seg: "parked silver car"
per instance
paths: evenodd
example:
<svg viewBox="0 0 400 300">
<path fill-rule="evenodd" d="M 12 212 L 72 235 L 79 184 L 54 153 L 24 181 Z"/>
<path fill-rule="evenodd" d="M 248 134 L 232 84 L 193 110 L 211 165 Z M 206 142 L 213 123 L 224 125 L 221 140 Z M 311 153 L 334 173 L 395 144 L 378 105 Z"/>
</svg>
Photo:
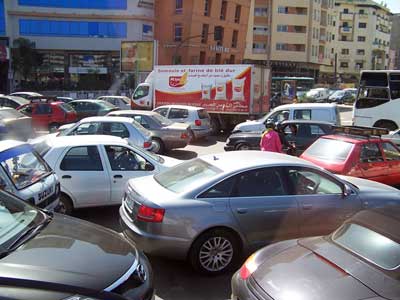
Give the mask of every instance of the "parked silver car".
<svg viewBox="0 0 400 300">
<path fill-rule="evenodd" d="M 163 116 L 175 122 L 186 123 L 190 124 L 190 132 L 192 140 L 198 139 L 206 137 L 210 135 L 212 131 L 211 119 L 208 113 L 204 108 L 191 106 L 179 105 L 167 105 L 161 106 L 153 110 Z"/>
<path fill-rule="evenodd" d="M 242 254 L 278 240 L 328 234 L 355 213 L 367 207 L 383 206 L 387 204 L 400 205 L 400 190 L 378 183 L 357 178 L 334 175 L 302 159 L 277 153 L 254 151 L 235 151 L 201 157 L 180 164 L 156 175 L 129 180 L 120 210 L 121 222 L 125 234 L 129 235 L 146 253 L 165 256 L 177 259 L 188 259 L 195 269 L 204 273 L 218 274 L 234 266 Z"/>
<path fill-rule="evenodd" d="M 98 100 L 102 100 L 114 105 L 120 109 L 125 110 L 129 110 L 131 107 L 129 98 L 125 96 L 101 96 L 96 99 Z"/>
<path fill-rule="evenodd" d="M 131 144 L 141 147 L 147 150 L 151 150 L 152 146 L 151 138 L 151 134 L 148 130 L 144 128 L 138 123 L 130 118 L 120 117 L 111 117 L 101 116 L 99 117 L 91 117 L 85 118 L 75 124 L 70 128 L 60 133 L 59 136 L 82 135 L 110 135 L 128 139 Z"/>
<path fill-rule="evenodd" d="M 171 149 L 178 148 L 184 148 L 189 142 L 189 133 L 190 125 L 185 123 L 180 123 L 174 122 L 166 118 L 155 112 L 139 110 L 120 110 L 108 114 L 108 116 L 116 116 L 132 118 L 133 119 L 151 132 L 153 146 L 152 151 L 156 153 L 161 154 Z"/>
</svg>

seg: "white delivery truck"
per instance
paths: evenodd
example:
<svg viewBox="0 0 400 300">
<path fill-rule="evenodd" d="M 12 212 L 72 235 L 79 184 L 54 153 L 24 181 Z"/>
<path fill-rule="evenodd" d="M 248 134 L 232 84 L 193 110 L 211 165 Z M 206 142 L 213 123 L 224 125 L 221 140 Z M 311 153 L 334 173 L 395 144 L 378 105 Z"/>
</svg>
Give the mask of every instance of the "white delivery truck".
<svg viewBox="0 0 400 300">
<path fill-rule="evenodd" d="M 132 109 L 152 109 L 164 105 L 180 104 L 206 108 L 211 117 L 213 129 L 217 131 L 224 129 L 232 129 L 235 125 L 244 121 L 264 114 L 269 111 L 269 104 L 271 81 L 271 74 L 269 69 L 263 66 L 245 65 L 170 65 L 166 66 L 156 66 L 143 83 L 139 84 L 133 94 L 131 104 Z"/>
</svg>

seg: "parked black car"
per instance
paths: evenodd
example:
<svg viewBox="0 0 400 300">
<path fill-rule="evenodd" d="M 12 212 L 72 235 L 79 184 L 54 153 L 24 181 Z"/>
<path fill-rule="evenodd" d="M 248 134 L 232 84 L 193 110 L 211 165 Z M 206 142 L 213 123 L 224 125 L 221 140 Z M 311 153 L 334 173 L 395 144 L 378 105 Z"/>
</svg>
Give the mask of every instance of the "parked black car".
<svg viewBox="0 0 400 300">
<path fill-rule="evenodd" d="M 64 215 L 54 214 L 38 209 L 6 192 L 0 190 L 0 299 L 61 299 L 56 295 L 50 296 L 47 291 L 43 291 L 48 283 L 49 289 L 66 287 L 66 293 L 69 285 L 71 291 L 83 291 L 84 296 L 88 290 L 100 292 L 111 292 L 128 299 L 152 299 L 154 293 L 152 269 L 148 260 L 144 254 L 136 248 L 134 244 L 116 232 L 94 224 Z M 4 285 L 18 287 L 25 282 L 29 291 L 20 288 L 6 289 Z M 79 297 L 70 299 L 92 299 L 92 297 Z"/>
<path fill-rule="evenodd" d="M 285 137 L 289 144 L 291 144 L 295 146 L 297 156 L 301 154 L 306 149 L 316 140 L 321 136 L 333 133 L 332 123 L 317 121 L 291 120 L 290 121 L 285 121 L 281 123 L 282 128 L 285 134 Z M 244 150 L 259 150 L 260 139 L 262 134 L 259 132 L 237 132 L 239 133 L 234 133 L 229 136 L 224 147 L 225 151 Z M 284 147 L 284 151 L 288 150 Z"/>
<path fill-rule="evenodd" d="M 98 116 L 104 116 L 108 114 L 110 112 L 118 110 L 119 108 L 105 101 L 101 100 L 96 100 L 88 99 L 86 100 L 75 100 L 68 103 L 70 105 L 74 108 L 77 113 L 78 119 L 78 121 L 82 119 L 87 117 Z"/>
</svg>

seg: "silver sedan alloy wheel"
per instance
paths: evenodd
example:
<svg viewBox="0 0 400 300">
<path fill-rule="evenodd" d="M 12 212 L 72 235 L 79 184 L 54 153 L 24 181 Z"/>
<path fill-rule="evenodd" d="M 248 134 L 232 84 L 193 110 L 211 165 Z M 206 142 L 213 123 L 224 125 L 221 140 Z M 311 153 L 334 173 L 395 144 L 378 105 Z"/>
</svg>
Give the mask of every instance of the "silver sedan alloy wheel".
<svg viewBox="0 0 400 300">
<path fill-rule="evenodd" d="M 232 260 L 234 252 L 232 243 L 227 238 L 223 237 L 212 237 L 203 243 L 200 249 L 199 254 L 199 260 L 202 267 L 208 271 L 213 272 L 220 271 L 224 269 L 229 265 Z"/>
</svg>

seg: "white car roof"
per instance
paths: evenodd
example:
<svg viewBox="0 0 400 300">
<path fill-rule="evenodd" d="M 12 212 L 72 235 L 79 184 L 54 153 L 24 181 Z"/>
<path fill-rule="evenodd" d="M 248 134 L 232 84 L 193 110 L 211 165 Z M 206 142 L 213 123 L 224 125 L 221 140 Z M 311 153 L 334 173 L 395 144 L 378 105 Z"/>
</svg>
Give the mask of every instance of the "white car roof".
<svg viewBox="0 0 400 300">
<path fill-rule="evenodd" d="M 96 99 L 102 100 L 99 98 L 128 98 L 129 100 L 129 97 L 125 96 L 112 96 L 109 95 L 105 96 L 100 96 Z"/>
<path fill-rule="evenodd" d="M 337 104 L 335 103 L 297 103 L 295 104 L 289 104 L 281 105 L 274 109 L 274 111 L 278 110 L 296 108 L 333 108 L 337 106 Z"/>
<path fill-rule="evenodd" d="M 0 141 L 0 152 L 6 151 L 7 150 L 11 148 L 12 148 L 26 144 L 28 145 L 30 145 L 24 142 L 12 140 L 2 140 L 4 141 Z"/>
<path fill-rule="evenodd" d="M 132 118 L 125 117 L 107 116 L 97 116 L 93 117 L 89 117 L 85 118 L 78 122 L 80 123 L 80 124 L 88 122 L 119 122 L 128 123 L 132 124 L 133 122 Z"/>
<path fill-rule="evenodd" d="M 162 108 L 176 108 L 192 110 L 201 110 L 205 108 L 192 106 L 182 105 L 163 105 L 165 106 L 160 106 L 155 108 L 155 109 Z"/>
<path fill-rule="evenodd" d="M 119 137 L 108 135 L 77 135 L 75 136 L 65 136 L 55 137 L 49 138 L 46 142 L 50 147 L 55 148 L 62 148 L 72 146 L 78 146 L 85 145 L 83 146 L 102 145 L 106 145 L 110 144 L 119 145 L 128 145 L 128 141 L 125 140 Z"/>
<path fill-rule="evenodd" d="M 291 164 L 289 165 L 307 166 L 314 167 L 316 166 L 312 163 L 296 157 L 284 154 L 270 152 L 260 151 L 233 151 L 231 152 L 225 152 L 216 154 L 200 156 L 199 158 L 217 167 L 225 172 L 233 172 L 249 168 L 258 167 L 269 165 L 284 165 Z"/>
<path fill-rule="evenodd" d="M 44 95 L 34 92 L 16 92 L 9 95 L 12 95 L 10 96 L 17 95 L 22 95 L 37 96 L 42 96 Z"/>
</svg>

